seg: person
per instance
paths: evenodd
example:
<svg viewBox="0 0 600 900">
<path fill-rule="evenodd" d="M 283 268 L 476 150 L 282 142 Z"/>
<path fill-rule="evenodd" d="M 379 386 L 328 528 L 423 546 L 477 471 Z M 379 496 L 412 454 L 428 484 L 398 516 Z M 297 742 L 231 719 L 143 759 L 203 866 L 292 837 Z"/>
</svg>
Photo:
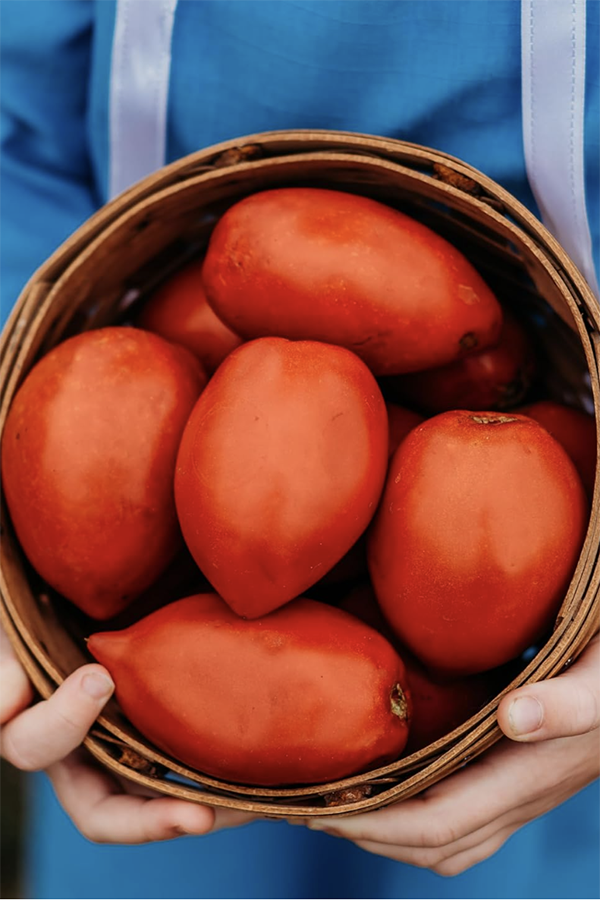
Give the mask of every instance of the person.
<svg viewBox="0 0 600 900">
<path fill-rule="evenodd" d="M 332 128 L 398 137 L 447 151 L 486 172 L 548 223 L 594 287 L 598 262 L 598 2 L 425 0 L 286 0 L 155 0 L 4 2 L 0 6 L 2 30 L 2 288 L 5 313 L 34 269 L 105 200 L 161 164 L 224 139 L 279 128 Z M 1 652 L 2 755 L 21 770 L 47 773 L 31 776 L 26 895 L 34 897 L 545 897 L 598 897 L 599 641 L 597 636 L 573 665 L 553 680 L 518 689 L 503 699 L 497 717 L 505 738 L 486 754 L 413 799 L 353 817 L 309 821 L 306 828 L 265 821 L 168 798 L 146 796 L 95 767 L 78 746 L 114 689 L 107 671 L 95 664 L 74 672 L 49 700 L 37 703 L 24 673 L 6 642 Z"/>
</svg>

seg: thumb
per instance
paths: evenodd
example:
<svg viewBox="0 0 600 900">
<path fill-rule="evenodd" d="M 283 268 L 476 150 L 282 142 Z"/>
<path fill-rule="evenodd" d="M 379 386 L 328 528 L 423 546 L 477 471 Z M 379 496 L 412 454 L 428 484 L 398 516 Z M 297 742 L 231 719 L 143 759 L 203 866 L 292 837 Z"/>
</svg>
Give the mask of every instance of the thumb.
<svg viewBox="0 0 600 900">
<path fill-rule="evenodd" d="M 510 693 L 501 701 L 498 711 L 498 722 L 505 735 L 515 741 L 532 742 L 587 733 L 600 725 L 600 638 L 596 636 L 572 667 L 563 674 L 549 680 L 524 686 Z"/>
<path fill-rule="evenodd" d="M 113 691 L 114 685 L 107 670 L 97 664 L 88 664 L 73 672 L 49 698 L 30 707 L 12 719 L 3 727 L 0 741 L 2 754 L 7 760 L 18 768 L 30 771 L 43 769 L 64 758 L 82 743 L 89 729 L 102 710 Z"/>
</svg>

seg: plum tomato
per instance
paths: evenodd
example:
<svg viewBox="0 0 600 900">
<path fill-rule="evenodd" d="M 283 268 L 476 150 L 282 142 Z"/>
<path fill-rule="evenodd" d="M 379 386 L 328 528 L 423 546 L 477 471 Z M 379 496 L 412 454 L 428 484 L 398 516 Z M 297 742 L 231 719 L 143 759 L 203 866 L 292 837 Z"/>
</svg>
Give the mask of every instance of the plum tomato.
<svg viewBox="0 0 600 900">
<path fill-rule="evenodd" d="M 406 744 L 411 706 L 404 665 L 390 643 L 355 617 L 316 601 L 301 598 L 258 620 L 238 618 L 216 594 L 204 594 L 181 599 L 151 614 L 124 631 L 97 633 L 88 640 L 88 649 L 110 672 L 116 684 L 116 697 L 128 718 L 150 741 L 179 760 L 209 775 L 241 783 L 262 785 L 321 783 L 348 776 L 396 759 Z"/>
<path fill-rule="evenodd" d="M 376 375 L 397 374 L 443 365 L 496 341 L 501 327 L 502 311 L 493 293 L 465 256 L 445 239 L 416 220 L 384 204 L 362 196 L 326 189 L 295 187 L 269 190 L 253 194 L 230 207 L 217 223 L 210 240 L 202 275 L 209 302 L 226 325 L 245 337 L 278 336 L 296 340 L 313 340 L 344 346 L 359 355 Z"/>
<path fill-rule="evenodd" d="M 360 619 L 383 635 L 396 649 L 405 665 L 412 703 L 412 710 L 408 740 L 405 749 L 406 754 L 415 752 L 439 739 L 467 720 L 492 699 L 502 683 L 497 670 L 467 677 L 441 681 L 435 678 L 406 647 L 402 646 L 382 614 L 372 587 L 367 584 L 354 589 L 339 603 L 339 607 Z"/>
<path fill-rule="evenodd" d="M 592 415 L 581 410 L 550 400 L 541 400 L 516 410 L 522 414 L 528 416 L 538 422 L 562 445 L 575 464 L 589 497 L 593 494 L 596 475 L 597 453 L 597 439 L 595 419 Z"/>
<path fill-rule="evenodd" d="M 315 342 L 293 342 L 278 338 L 266 338 L 246 343 L 232 353 L 215 373 L 192 413 L 183 435 L 175 473 L 175 498 L 184 538 L 198 565 L 222 598 L 239 614 L 251 618 L 265 614 L 304 592 L 343 557 L 365 530 L 375 512 L 386 475 L 388 432 L 386 406 L 376 381 L 363 362 L 346 349 Z"/>
<path fill-rule="evenodd" d="M 198 357 L 208 373 L 212 374 L 228 354 L 242 343 L 242 339 L 228 328 L 217 316 L 207 302 L 202 282 L 203 259 L 189 263 L 163 283 L 147 301 L 135 323 L 141 327 L 186 347 Z"/>
<path fill-rule="evenodd" d="M 410 433 L 392 459 L 382 500 L 369 536 L 368 559 L 371 578 L 382 611 L 399 638 L 426 665 L 439 674 L 459 676 L 494 668 L 518 656 L 550 628 L 574 573 L 589 517 L 586 497 L 577 471 L 563 448 L 539 424 L 524 416 L 486 412 L 452 411 L 431 418 Z"/>
<path fill-rule="evenodd" d="M 492 700 L 502 685 L 496 669 L 458 678 L 441 680 L 435 679 L 413 654 L 404 649 L 400 651 L 405 664 L 412 701 L 412 716 L 409 737 L 405 750 L 407 754 L 415 752 L 443 737 L 465 722 Z"/>
<path fill-rule="evenodd" d="M 154 582 L 182 546 L 173 495 L 173 475 L 180 438 L 189 414 L 207 379 L 198 360 L 188 351 L 146 331 L 127 327 L 110 327 L 79 334 L 56 346 L 34 366 L 14 397 L 2 439 L 2 480 L 9 510 L 20 544 L 35 569 L 51 586 L 92 617 L 104 620 L 120 612 Z"/>
<path fill-rule="evenodd" d="M 510 313 L 505 310 L 502 330 L 496 345 L 442 367 L 396 377 L 395 382 L 401 398 L 427 413 L 434 414 L 454 409 L 479 410 L 503 410 L 513 407 L 524 399 L 533 381 L 536 365 L 532 343 L 523 325 Z"/>
</svg>

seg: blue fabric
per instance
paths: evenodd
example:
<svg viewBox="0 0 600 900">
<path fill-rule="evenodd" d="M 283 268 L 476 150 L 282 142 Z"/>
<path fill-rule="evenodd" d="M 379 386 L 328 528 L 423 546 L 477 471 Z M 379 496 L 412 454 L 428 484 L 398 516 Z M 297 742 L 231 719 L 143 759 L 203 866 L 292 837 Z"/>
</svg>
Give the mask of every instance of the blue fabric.
<svg viewBox="0 0 600 900">
<path fill-rule="evenodd" d="M 520 76 L 520 4 L 514 0 L 404 0 L 400 2 L 281 0 L 184 0 L 177 9 L 173 39 L 173 65 L 169 99 L 168 160 L 221 140 L 262 130 L 302 127 L 332 128 L 388 135 L 435 147 L 462 158 L 495 179 L 535 211 L 525 174 L 521 129 Z M 347 843 L 280 823 L 261 823 L 213 836 L 139 848 L 93 846 L 80 837 L 60 809 L 42 776 L 32 779 L 28 894 L 32 897 L 251 897 L 471 897 L 539 898 L 599 896 L 598 785 L 594 785 L 558 809 L 519 832 L 495 857 L 453 880 L 368 855 Z M 2 211 L 1 254 L 2 314 L 4 318 L 33 270 L 106 199 L 108 175 L 108 96 L 115 4 L 106 0 L 43 0 L 36 2 L 3 1 L 0 5 L 2 44 Z M 586 111 L 587 193 L 594 246 L 598 254 L 598 2 L 589 2 Z"/>
<path fill-rule="evenodd" d="M 451 879 L 367 853 L 342 840 L 283 823 L 263 822 L 201 838 L 188 838 L 140 847 L 93 846 L 80 837 L 57 803 L 45 777 L 37 776 L 32 813 L 33 835 L 30 848 L 26 897 L 40 898 L 181 898 L 290 898 L 349 898 L 523 898 L 597 898 L 599 894 L 598 848 L 600 843 L 598 783 L 588 787 L 558 809 L 520 830 L 493 858 Z"/>
<path fill-rule="evenodd" d="M 0 193 L 2 200 L 0 243 L 0 298 L 3 321 L 30 275 L 70 233 L 96 210 L 101 200 L 95 190 L 87 147 L 85 116 L 92 27 L 92 4 L 78 0 L 23 3 L 13 1 L 0 4 L 0 47 L 1 137 Z"/>
<path fill-rule="evenodd" d="M 526 180 L 521 134 L 520 71 L 520 4 L 514 0 L 474 3 L 469 0 L 427 0 L 375 3 L 370 0 L 257 0 L 217 0 L 213 2 L 183 2 L 176 11 L 173 38 L 173 63 L 169 103 L 168 160 L 232 137 L 277 128 L 329 128 L 385 135 L 443 149 L 485 171 L 533 208 L 534 202 Z M 97 58 L 92 100 L 99 129 L 95 139 L 108 147 L 108 46 L 103 46 Z M 102 24 L 102 43 L 112 40 L 114 3 L 99 3 L 98 17 Z M 96 170 L 105 192 L 108 178 L 105 153 Z M 194 59 L 193 67 L 182 63 Z"/>
</svg>

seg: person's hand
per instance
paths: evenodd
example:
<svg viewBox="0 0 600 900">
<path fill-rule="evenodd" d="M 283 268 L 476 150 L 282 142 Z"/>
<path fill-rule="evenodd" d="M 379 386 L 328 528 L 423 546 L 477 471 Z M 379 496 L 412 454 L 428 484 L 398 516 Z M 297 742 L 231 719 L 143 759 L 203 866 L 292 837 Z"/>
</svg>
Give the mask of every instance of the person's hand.
<svg viewBox="0 0 600 900">
<path fill-rule="evenodd" d="M 33 689 L 4 632 L 0 628 L 0 723 L 2 727 L 0 742 L 2 756 L 19 769 L 27 771 L 46 770 L 61 804 L 81 833 L 92 842 L 130 844 L 171 839 L 183 835 L 198 835 L 250 821 L 251 816 L 233 811 L 217 810 L 192 802 L 162 796 L 158 793 L 140 789 L 132 783 L 117 779 L 96 765 L 92 757 L 80 746 L 88 731 L 113 692 L 114 686 L 107 669 L 95 664 L 86 665 L 71 674 L 49 699 L 30 705 L 34 698 Z"/>
<path fill-rule="evenodd" d="M 349 839 L 365 850 L 417 866 L 429 868 L 442 875 L 458 874 L 495 853 L 517 829 L 562 803 L 596 778 L 600 771 L 600 641 L 598 635 L 574 665 L 555 679 L 522 687 L 506 696 L 499 705 L 498 720 L 506 738 L 464 768 L 414 798 L 372 812 L 345 817 L 326 817 L 306 821 L 310 828 Z"/>
</svg>

